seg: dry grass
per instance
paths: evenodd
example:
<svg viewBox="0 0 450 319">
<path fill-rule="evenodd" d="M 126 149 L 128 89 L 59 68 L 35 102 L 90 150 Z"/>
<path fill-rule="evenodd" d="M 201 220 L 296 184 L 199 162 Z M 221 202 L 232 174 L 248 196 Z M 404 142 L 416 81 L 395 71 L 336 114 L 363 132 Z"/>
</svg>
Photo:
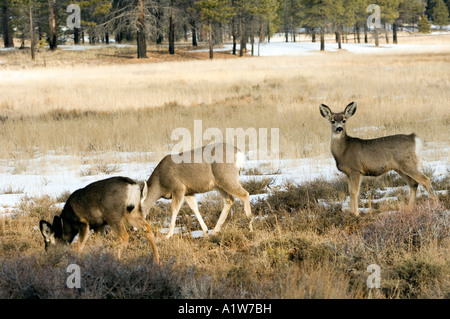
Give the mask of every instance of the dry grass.
<svg viewBox="0 0 450 319">
<path fill-rule="evenodd" d="M 0 157 L 9 158 L 12 152 L 20 152 L 30 157 L 36 148 L 43 152 L 66 147 L 69 153 L 74 154 L 91 150 L 155 151 L 155 161 L 159 160 L 164 152 L 170 150 L 172 130 L 183 126 L 193 132 L 193 119 L 203 119 L 203 130 L 209 127 L 219 127 L 225 136 L 225 128 L 280 128 L 280 157 L 304 157 L 328 153 L 329 127 L 318 112 L 318 103 L 326 103 L 334 110 L 340 110 L 352 100 L 358 102 L 358 111 L 349 124 L 350 130 L 376 126 L 376 130 L 362 129 L 352 133 L 365 138 L 388 134 L 417 132 L 424 141 L 448 142 L 447 126 L 450 120 L 450 111 L 448 107 L 450 60 L 448 51 L 439 52 L 405 53 L 371 55 L 342 52 L 326 52 L 315 56 L 203 60 L 159 63 L 119 64 L 102 65 L 102 57 L 96 55 L 98 66 L 76 60 L 70 65 L 53 66 L 48 63 L 47 67 L 34 66 L 26 69 L 3 69 L 0 81 L 1 150 Z M 56 60 L 66 59 L 71 62 L 73 52 L 58 52 Z M 89 60 L 92 52 L 81 53 Z M 9 59 L 8 54 L 0 59 Z"/>
<path fill-rule="evenodd" d="M 282 195 L 278 192 L 255 204 L 254 210 L 258 217 L 254 224 L 255 231 L 249 232 L 240 203 L 234 208 L 237 213 L 231 215 L 220 234 L 206 238 L 193 239 L 189 236 L 177 235 L 168 240 L 160 234 L 166 204 L 153 211 L 150 218 L 155 230 L 162 262 L 161 266 L 153 265 L 151 251 L 146 239 L 131 230 L 129 247 L 121 261 L 116 260 L 117 239 L 113 233 L 107 234 L 100 242 L 90 238 L 87 243 L 86 252 L 80 254 L 75 252 L 76 243 L 69 250 L 44 251 L 42 238 L 36 226 L 41 218 L 49 219 L 57 210 L 52 206 L 56 200 L 48 197 L 25 199 L 21 207 L 25 214 L 0 219 L 0 297 L 5 298 L 448 298 L 450 293 L 449 271 L 450 262 L 448 250 L 450 237 L 449 209 L 421 198 L 417 207 L 411 211 L 403 210 L 393 213 L 388 210 L 377 211 L 357 217 L 341 211 L 339 206 L 317 206 L 317 198 L 334 199 L 341 186 L 339 182 L 318 181 L 292 187 L 285 191 L 284 198 L 290 197 L 289 208 L 274 205 Z M 67 266 L 73 262 L 81 267 L 81 289 L 66 288 Z M 375 263 L 381 267 L 381 289 L 370 289 L 366 287 L 367 266 Z M 202 205 L 201 209 L 207 224 L 214 225 L 221 208 L 219 199 L 219 205 Z M 188 217 L 191 213 L 184 206 L 177 225 L 196 230 L 200 227 Z M 309 198 L 304 192 L 304 187 L 311 190 Z"/>
</svg>

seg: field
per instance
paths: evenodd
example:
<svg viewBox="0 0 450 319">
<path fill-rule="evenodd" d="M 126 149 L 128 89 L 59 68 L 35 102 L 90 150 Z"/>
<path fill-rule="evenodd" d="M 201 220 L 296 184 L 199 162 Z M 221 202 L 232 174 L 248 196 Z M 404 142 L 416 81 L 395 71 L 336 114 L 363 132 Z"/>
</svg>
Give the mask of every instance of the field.
<svg viewBox="0 0 450 319">
<path fill-rule="evenodd" d="M 130 48 L 113 47 L 79 51 L 41 52 L 35 62 L 28 61 L 26 52 L 0 50 L 0 297 L 9 298 L 450 298 L 449 220 L 450 200 L 449 128 L 450 124 L 450 36 L 445 35 L 402 39 L 403 46 L 375 48 L 344 44 L 344 50 L 320 53 L 309 49 L 298 55 L 270 56 L 267 46 L 261 46 L 261 57 L 236 58 L 224 52 L 216 54 L 217 59 L 209 61 L 206 53 L 180 49 L 174 58 L 154 48 L 149 53 L 150 61 L 134 60 Z M 73 249 L 45 253 L 38 225 L 40 218 L 51 220 L 59 211 L 70 193 L 90 182 L 113 175 L 125 175 L 140 181 L 146 180 L 159 160 L 178 142 L 170 137 L 175 129 L 184 128 L 194 132 L 194 120 L 202 120 L 202 129 L 217 128 L 225 135 L 226 128 L 279 128 L 279 160 L 270 161 L 248 160 L 241 174 L 242 183 L 251 194 L 252 208 L 256 218 L 253 232 L 249 232 L 241 203 L 237 200 L 221 234 L 204 238 L 198 235 L 199 225 L 186 204 L 182 207 L 177 224 L 180 234 L 165 240 L 169 217 L 168 201 L 160 200 L 148 218 L 154 228 L 161 257 L 161 267 L 153 264 L 149 246 L 144 238 L 131 230 L 130 244 L 123 260 L 116 260 L 117 239 L 111 232 L 100 240 L 89 239 L 86 251 L 80 254 Z M 421 186 L 416 207 L 410 211 L 405 205 L 410 190 L 395 173 L 365 179 L 361 187 L 360 216 L 356 217 L 346 210 L 348 194 L 345 178 L 336 169 L 330 151 L 330 126 L 319 114 L 319 103 L 327 104 L 333 111 L 340 111 L 351 101 L 358 102 L 358 110 L 348 124 L 350 135 L 369 138 L 398 133 L 418 133 L 424 145 L 422 167 L 431 180 L 440 200 L 432 202 Z M 206 224 L 213 229 L 223 203 L 214 192 L 198 197 Z M 69 289 L 66 285 L 68 264 L 78 264 L 81 269 L 81 289 Z M 381 287 L 372 289 L 367 287 L 367 266 L 377 264 L 381 270 Z M 251 157 L 250 146 L 244 152 Z"/>
</svg>

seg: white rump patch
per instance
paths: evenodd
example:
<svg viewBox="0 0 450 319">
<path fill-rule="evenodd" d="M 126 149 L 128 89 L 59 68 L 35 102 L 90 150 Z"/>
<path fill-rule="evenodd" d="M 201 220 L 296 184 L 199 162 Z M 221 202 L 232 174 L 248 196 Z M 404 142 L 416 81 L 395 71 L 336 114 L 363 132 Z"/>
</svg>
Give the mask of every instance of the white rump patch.
<svg viewBox="0 0 450 319">
<path fill-rule="evenodd" d="M 236 154 L 236 160 L 235 164 L 238 169 L 239 167 L 239 169 L 243 167 L 245 160 L 245 156 L 242 152 L 238 151 Z"/>
<path fill-rule="evenodd" d="M 419 137 L 415 137 L 415 153 L 418 159 L 420 158 L 421 151 L 422 147 L 422 143 Z"/>
<path fill-rule="evenodd" d="M 415 137 L 415 152 L 417 160 L 418 167 L 419 166 L 421 165 L 421 157 L 422 143 L 419 137 Z"/>
<path fill-rule="evenodd" d="M 131 206 L 138 207 L 139 201 L 140 203 L 141 193 L 140 186 L 137 184 L 129 184 L 128 187 L 128 193 L 127 198 L 126 207 Z"/>
</svg>

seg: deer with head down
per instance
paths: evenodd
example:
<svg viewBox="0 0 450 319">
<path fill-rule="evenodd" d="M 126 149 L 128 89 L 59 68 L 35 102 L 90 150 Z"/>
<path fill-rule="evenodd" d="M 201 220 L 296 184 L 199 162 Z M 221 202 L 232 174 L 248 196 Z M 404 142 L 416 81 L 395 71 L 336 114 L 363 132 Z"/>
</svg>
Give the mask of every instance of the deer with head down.
<svg viewBox="0 0 450 319">
<path fill-rule="evenodd" d="M 126 177 L 113 177 L 92 183 L 81 189 L 75 191 L 68 198 L 60 215 L 53 218 L 53 225 L 44 220 L 40 221 L 40 231 L 44 238 L 46 251 L 53 246 L 60 244 L 70 244 L 78 233 L 79 237 L 79 251 L 83 250 L 91 228 L 98 233 L 105 225 L 109 225 L 119 238 L 120 244 L 118 254 L 119 258 L 128 244 L 129 236 L 126 228 L 126 224 L 130 225 L 144 231 L 153 251 L 155 261 L 159 264 L 159 256 L 151 226 L 143 217 L 141 205 L 147 195 L 147 188 L 145 182 L 142 191 L 138 183 Z"/>
<path fill-rule="evenodd" d="M 171 209 L 172 215 L 167 238 L 173 235 L 178 213 L 182 204 L 186 201 L 198 220 L 205 236 L 208 236 L 208 229 L 199 212 L 195 194 L 205 193 L 215 189 L 222 195 L 224 206 L 212 234 L 218 233 L 224 223 L 236 196 L 244 205 L 245 214 L 250 220 L 249 227 L 251 231 L 253 221 L 249 199 L 249 194 L 242 186 L 239 181 L 239 171 L 243 164 L 245 157 L 236 147 L 223 143 L 216 143 L 177 154 L 168 155 L 162 159 L 156 167 L 147 181 L 148 195 L 143 204 L 145 215 L 159 198 L 171 199 Z"/>
<path fill-rule="evenodd" d="M 344 111 L 339 113 L 333 113 L 328 106 L 320 104 L 320 114 L 329 121 L 331 125 L 331 151 L 336 163 L 338 170 L 342 172 L 347 176 L 350 195 L 351 208 L 354 214 L 358 216 L 358 201 L 359 189 L 362 176 L 379 176 L 389 171 L 394 170 L 403 178 L 410 188 L 409 207 L 413 206 L 415 201 L 416 193 L 419 183 L 423 185 L 431 197 L 435 198 L 431 185 L 430 179 L 421 172 L 418 168 L 421 145 L 421 141 L 414 133 L 409 135 L 401 134 L 392 135 L 373 139 L 361 139 L 347 135 L 346 128 L 346 121 L 356 113 L 356 102 L 349 103 Z"/>
</svg>

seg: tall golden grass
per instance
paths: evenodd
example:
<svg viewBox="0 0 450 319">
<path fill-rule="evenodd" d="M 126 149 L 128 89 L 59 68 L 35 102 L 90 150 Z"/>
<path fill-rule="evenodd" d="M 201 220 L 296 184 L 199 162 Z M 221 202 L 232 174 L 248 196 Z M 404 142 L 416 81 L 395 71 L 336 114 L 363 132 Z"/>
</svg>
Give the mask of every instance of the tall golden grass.
<svg viewBox="0 0 450 319">
<path fill-rule="evenodd" d="M 437 52 L 390 53 L 389 49 L 380 54 L 353 54 L 345 51 L 295 57 L 265 57 L 240 59 L 185 61 L 165 63 L 135 63 L 102 65 L 102 57 L 89 51 L 83 52 L 77 57 L 71 52 L 59 52 L 49 56 L 47 67 L 28 65 L 26 69 L 6 68 L 0 71 L 0 115 L 2 120 L 0 139 L 2 146 L 0 157 L 8 158 L 13 151 L 31 155 L 35 150 L 46 151 L 64 148 L 75 155 L 88 150 L 105 151 L 117 150 L 154 152 L 156 161 L 176 142 L 171 140 L 171 133 L 175 128 L 184 127 L 193 132 L 193 119 L 202 119 L 204 129 L 211 127 L 221 128 L 225 136 L 225 128 L 280 128 L 280 157 L 304 157 L 329 153 L 329 126 L 319 114 L 318 105 L 323 102 L 336 111 L 341 110 L 351 101 L 358 102 L 358 111 L 349 124 L 351 134 L 366 138 L 389 134 L 415 132 L 425 141 L 448 142 L 448 124 L 450 120 L 449 91 L 450 56 L 445 48 Z M 91 64 L 93 56 L 98 57 L 98 65 Z M 81 63 L 83 55 L 90 63 Z"/>
</svg>

